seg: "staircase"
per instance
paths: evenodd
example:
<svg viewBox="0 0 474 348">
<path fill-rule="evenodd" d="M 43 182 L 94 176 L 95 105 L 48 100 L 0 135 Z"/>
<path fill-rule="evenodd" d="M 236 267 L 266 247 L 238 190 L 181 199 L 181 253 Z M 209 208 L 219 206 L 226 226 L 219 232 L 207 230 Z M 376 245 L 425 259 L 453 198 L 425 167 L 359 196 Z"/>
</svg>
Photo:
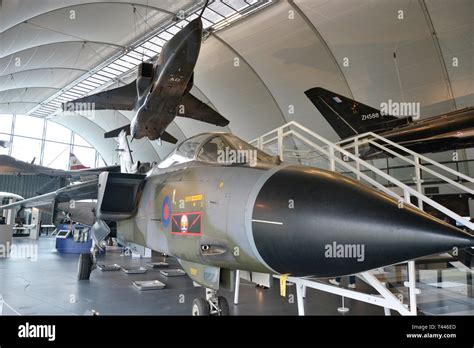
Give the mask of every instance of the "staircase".
<svg viewBox="0 0 474 348">
<path fill-rule="evenodd" d="M 423 184 L 434 183 L 438 185 L 447 185 L 455 193 L 474 195 L 474 179 L 470 176 L 410 150 L 374 133 L 365 133 L 339 143 L 334 143 L 296 122 L 292 121 L 271 131 L 250 142 L 254 146 L 269 153 L 277 155 L 285 162 L 302 164 L 338 172 L 351 177 L 377 189 L 397 199 L 400 204 L 408 204 L 422 210 L 428 210 L 438 216 L 447 216 L 453 220 L 461 227 L 474 232 L 474 224 L 468 220 L 430 198 L 423 191 Z M 397 161 L 403 169 L 404 178 L 400 178 L 386 170 L 380 169 L 380 159 L 370 160 L 364 160 L 360 158 L 361 150 L 369 147 L 377 152 L 379 158 L 390 158 L 392 162 Z M 411 173 L 411 177 L 407 177 L 407 173 Z"/>
</svg>

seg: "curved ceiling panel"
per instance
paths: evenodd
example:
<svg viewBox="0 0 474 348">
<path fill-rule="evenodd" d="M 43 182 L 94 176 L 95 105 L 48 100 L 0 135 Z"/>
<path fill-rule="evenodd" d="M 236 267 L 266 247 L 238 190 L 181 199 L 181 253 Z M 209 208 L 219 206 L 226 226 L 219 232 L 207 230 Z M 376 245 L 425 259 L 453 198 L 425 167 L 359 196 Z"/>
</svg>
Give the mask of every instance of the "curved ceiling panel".
<svg viewBox="0 0 474 348">
<path fill-rule="evenodd" d="M 132 5 L 116 3 L 97 3 L 57 9 L 38 16 L 5 31 L 0 36 L 0 56 L 8 55 L 29 48 L 50 43 L 76 40 L 80 41 L 101 42 L 106 46 L 125 46 L 139 35 L 144 33 L 168 16 L 166 13 L 141 6 L 137 6 L 135 11 Z M 113 30 L 97 30 L 99 22 L 102 28 L 106 28 L 110 25 L 116 23 L 121 25 L 114 25 Z"/>
<path fill-rule="evenodd" d="M 448 2 L 441 0 L 433 0 L 425 2 L 436 33 L 446 66 L 447 71 L 452 88 L 456 103 L 458 109 L 474 105 L 474 2 L 469 0 L 453 0 Z"/>
<path fill-rule="evenodd" d="M 101 3 L 105 4 L 110 3 L 135 4 L 149 7 L 175 13 L 183 6 L 190 3 L 190 1 L 176 0 L 171 1 L 167 0 L 116 0 L 112 1 L 94 0 L 64 0 L 58 1 L 52 0 L 48 1 L 28 0 L 17 1 L 15 0 L 2 0 L 2 12 L 0 12 L 0 32 L 4 31 L 20 23 L 45 13 L 66 7 L 75 6 L 82 6 L 90 4 Z"/>
<path fill-rule="evenodd" d="M 28 110 L 29 110 L 38 104 L 37 102 L 0 102 L 0 113 L 5 114 L 26 114 Z"/>
<path fill-rule="evenodd" d="M 223 31 L 219 35 L 240 54 L 246 59 L 268 87 L 278 103 L 287 120 L 295 120 L 315 130 L 329 138 L 336 139 L 336 134 L 321 117 L 318 112 L 306 97 L 303 91 L 318 85 L 323 85 L 330 89 L 342 90 L 349 93 L 345 80 L 334 60 L 330 52 L 308 24 L 295 10 L 288 2 L 281 2 L 264 11 L 243 21 L 237 25 Z M 273 129 L 273 125 L 267 124 L 265 130 Z M 260 128 L 258 134 L 263 133 Z"/>
<path fill-rule="evenodd" d="M 22 71 L 14 74 L 0 76 L 0 91 L 16 88 L 35 87 L 43 87 L 62 88 L 68 83 L 71 78 L 77 78 L 83 74 L 84 74 L 84 70 L 73 70 L 62 68 L 58 69 L 39 69 Z"/>
<path fill-rule="evenodd" d="M 295 3 L 302 9 L 327 42 L 339 63 L 352 89 L 355 99 L 376 107 L 381 103 L 389 100 L 421 103 L 421 115 L 428 116 L 449 111 L 451 107 L 449 96 L 440 58 L 437 53 L 428 25 L 419 2 L 410 0 L 390 1 L 386 0 L 378 1 L 361 0 L 356 2 L 350 2 L 339 0 L 331 1 L 319 0 L 313 1 L 299 0 Z M 348 60 L 348 66 L 342 64 Z M 400 82 L 398 77 L 397 68 L 399 72 Z M 393 56 L 396 51 L 396 60 Z M 335 89 L 341 93 L 345 92 Z"/>
<path fill-rule="evenodd" d="M 6 57 L 0 58 L 0 76 L 11 74 L 22 71 L 49 67 L 64 68 L 69 68 L 87 70 L 91 69 L 96 66 L 101 59 L 115 51 L 115 49 L 105 47 L 89 42 L 85 44 L 81 42 L 71 42 L 55 43 L 43 46 L 28 49 Z"/>
<path fill-rule="evenodd" d="M 4 103 L 13 102 L 17 103 L 28 102 L 34 102 L 39 103 L 44 100 L 46 96 L 57 91 L 57 88 L 37 87 L 31 88 L 17 88 L 1 91 L 0 92 L 0 103 Z"/>
<path fill-rule="evenodd" d="M 251 139 L 264 133 L 284 123 L 281 111 L 259 78 L 245 60 L 239 59 L 239 55 L 212 35 L 204 43 L 195 72 L 195 81 L 201 91 L 210 98 L 217 111 L 230 120 L 229 129 L 242 138 Z M 237 58 L 239 66 L 234 66 Z"/>
</svg>

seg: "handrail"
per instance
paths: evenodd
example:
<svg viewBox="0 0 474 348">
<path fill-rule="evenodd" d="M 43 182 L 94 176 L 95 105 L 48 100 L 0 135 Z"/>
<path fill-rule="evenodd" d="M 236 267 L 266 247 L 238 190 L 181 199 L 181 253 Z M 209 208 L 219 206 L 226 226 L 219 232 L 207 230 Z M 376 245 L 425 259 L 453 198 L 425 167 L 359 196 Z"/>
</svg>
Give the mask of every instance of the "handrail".
<svg viewBox="0 0 474 348">
<path fill-rule="evenodd" d="M 348 149 L 332 142 L 303 126 L 295 121 L 290 122 L 271 131 L 250 142 L 262 150 L 265 145 L 277 141 L 277 151 L 283 161 L 283 139 L 288 136 L 293 136 L 312 148 L 327 156 L 330 170 L 335 171 L 336 167 L 336 163 L 352 172 L 356 175 L 358 180 L 364 180 L 385 193 L 395 198 L 402 204 L 408 204 L 414 206 L 410 201 L 410 197 L 413 196 L 417 198 L 419 203 L 418 209 L 423 209 L 423 203 L 427 204 L 437 210 L 453 219 L 471 230 L 474 230 L 474 224 L 452 211 L 424 195 L 421 191 L 421 178 L 420 171 L 423 170 L 457 188 L 473 194 L 474 190 L 451 179 L 433 170 L 426 167 L 420 163 L 420 159 L 440 169 L 458 176 L 470 182 L 474 183 L 474 179 L 428 158 L 391 141 L 371 132 L 360 135 L 343 141 L 348 144 L 348 140 L 354 140 L 355 153 L 351 153 Z M 410 164 L 415 166 L 417 181 L 417 191 L 399 180 L 377 168 L 373 165 L 362 159 L 358 155 L 357 149 L 359 144 L 355 142 L 362 137 L 366 138 L 371 136 L 387 143 L 392 146 L 408 153 L 415 157 L 413 161 L 382 145 L 375 142 L 372 144 L 368 139 L 366 142 L 378 147 L 401 159 Z M 403 193 L 403 197 L 397 194 L 373 178 L 362 172 L 361 167 L 365 168 L 374 173 L 393 185 L 401 189 Z M 323 146 L 318 145 L 300 133 L 301 131 L 323 143 Z M 349 159 L 356 165 L 353 167 L 348 160 L 342 159 Z M 272 138 L 265 140 L 265 138 L 273 135 Z M 290 128 L 291 127 L 296 127 L 299 131 Z M 284 130 L 290 127 L 289 132 Z"/>
<path fill-rule="evenodd" d="M 415 152 L 403 146 L 381 136 L 372 132 L 366 132 L 368 133 L 361 134 L 351 138 L 345 139 L 344 141 L 337 143 L 338 145 L 341 143 L 345 143 L 349 144 L 352 140 L 356 141 L 371 136 L 382 141 L 387 143 L 393 147 L 397 148 L 405 152 L 426 162 L 452 174 L 462 178 L 467 181 L 474 183 L 474 178 L 468 176 L 464 174 L 454 170 L 448 167 L 425 156 Z M 403 160 L 407 158 L 395 152 L 398 156 L 397 157 Z M 370 140 L 366 140 L 367 143 L 373 143 Z M 341 147 L 346 148 L 346 145 Z M 363 145 L 364 143 L 358 144 Z"/>
</svg>

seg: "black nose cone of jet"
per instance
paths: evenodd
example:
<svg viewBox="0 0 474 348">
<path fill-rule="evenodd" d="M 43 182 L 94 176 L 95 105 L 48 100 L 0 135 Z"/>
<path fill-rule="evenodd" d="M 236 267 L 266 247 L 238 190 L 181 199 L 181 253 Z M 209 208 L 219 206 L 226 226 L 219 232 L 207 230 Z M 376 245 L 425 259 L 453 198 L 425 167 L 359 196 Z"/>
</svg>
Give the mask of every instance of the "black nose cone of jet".
<svg viewBox="0 0 474 348">
<path fill-rule="evenodd" d="M 252 216 L 252 228 L 255 245 L 262 259 L 274 270 L 279 273 L 297 276 L 314 276 L 325 277 L 352 274 L 420 257 L 448 251 L 454 248 L 463 249 L 474 245 L 473 236 L 405 204 L 400 203 L 388 196 L 349 178 L 332 172 L 309 167 L 291 166 L 278 171 L 267 180 L 257 195 Z"/>
</svg>

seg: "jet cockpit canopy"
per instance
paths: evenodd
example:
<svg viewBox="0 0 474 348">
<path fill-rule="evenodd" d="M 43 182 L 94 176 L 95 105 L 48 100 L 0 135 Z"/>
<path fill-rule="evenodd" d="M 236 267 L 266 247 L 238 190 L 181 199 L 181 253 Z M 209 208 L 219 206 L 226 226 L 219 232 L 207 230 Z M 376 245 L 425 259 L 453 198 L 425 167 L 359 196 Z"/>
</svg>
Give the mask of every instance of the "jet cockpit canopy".
<svg viewBox="0 0 474 348">
<path fill-rule="evenodd" d="M 244 141 L 234 135 L 227 133 L 203 133 L 190 138 L 184 141 L 169 155 L 158 165 L 158 168 L 167 168 L 191 161 L 195 161 L 223 165 L 244 165 L 255 166 L 258 164 L 278 164 L 274 157 L 258 149 Z"/>
</svg>

